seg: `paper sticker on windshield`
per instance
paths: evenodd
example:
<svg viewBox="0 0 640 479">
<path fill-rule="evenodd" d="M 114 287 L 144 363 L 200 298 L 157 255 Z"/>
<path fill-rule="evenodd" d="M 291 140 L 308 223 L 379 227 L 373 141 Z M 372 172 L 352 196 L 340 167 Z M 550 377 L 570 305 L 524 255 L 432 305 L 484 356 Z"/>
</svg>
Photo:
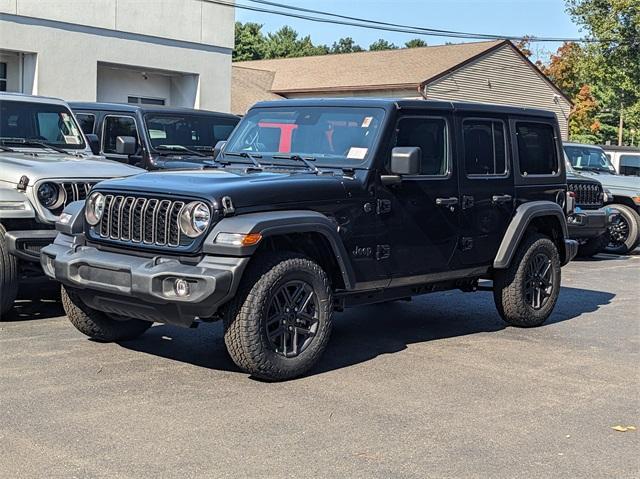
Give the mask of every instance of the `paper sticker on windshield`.
<svg viewBox="0 0 640 479">
<path fill-rule="evenodd" d="M 373 119 L 373 117 L 369 116 L 367 117 L 365 117 L 362 123 L 361 127 L 364 128 L 368 128 L 370 125 Z"/>
<path fill-rule="evenodd" d="M 352 159 L 356 159 L 361 160 L 365 158 L 368 151 L 368 148 L 356 147 L 351 147 L 347 155 L 347 158 Z"/>
<path fill-rule="evenodd" d="M 76 136 L 64 135 L 64 139 L 66 144 L 80 144 L 80 141 L 78 137 Z"/>
</svg>

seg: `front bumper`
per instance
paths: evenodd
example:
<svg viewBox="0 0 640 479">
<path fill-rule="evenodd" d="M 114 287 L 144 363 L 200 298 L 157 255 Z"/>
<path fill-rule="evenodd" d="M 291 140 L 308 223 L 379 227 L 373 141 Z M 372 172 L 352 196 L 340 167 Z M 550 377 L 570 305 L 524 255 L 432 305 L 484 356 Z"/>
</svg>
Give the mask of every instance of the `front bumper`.
<svg viewBox="0 0 640 479">
<path fill-rule="evenodd" d="M 605 207 L 598 210 L 581 210 L 576 212 L 567 219 L 568 230 L 570 238 L 575 239 L 588 239 L 598 237 L 606 233 L 607 229 L 611 224 L 614 217 L 618 214 L 616 209 Z"/>
<path fill-rule="evenodd" d="M 151 258 L 104 251 L 91 246 L 76 244 L 74 238 L 60 233 L 55 243 L 42 249 L 41 264 L 46 275 L 73 289 L 89 307 L 111 314 L 157 322 L 189 326 L 197 319 L 212 317 L 220 306 L 229 300 L 235 292 L 248 258 L 216 257 L 206 256 L 196 263 L 188 264 L 177 259 L 158 256 Z M 178 279 L 188 282 L 189 296 L 179 297 L 174 286 Z"/>
<path fill-rule="evenodd" d="M 52 243 L 58 234 L 57 230 L 39 230 L 11 231 L 6 233 L 5 237 L 9 252 L 20 259 L 25 261 L 39 263 L 42 248 Z"/>
</svg>

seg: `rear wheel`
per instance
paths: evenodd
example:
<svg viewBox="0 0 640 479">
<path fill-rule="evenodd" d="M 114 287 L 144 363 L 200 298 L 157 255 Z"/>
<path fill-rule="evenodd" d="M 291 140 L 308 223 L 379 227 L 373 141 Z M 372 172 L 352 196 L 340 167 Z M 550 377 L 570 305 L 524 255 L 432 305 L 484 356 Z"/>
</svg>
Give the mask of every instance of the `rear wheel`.
<svg viewBox="0 0 640 479">
<path fill-rule="evenodd" d="M 116 319 L 103 312 L 93 309 L 86 305 L 78 295 L 72 290 L 67 289 L 63 285 L 62 290 L 62 300 L 63 306 L 69 320 L 80 332 L 93 339 L 106 342 L 112 342 L 133 339 L 141 335 L 152 326 L 153 322 L 135 319 Z"/>
<path fill-rule="evenodd" d="M 640 217 L 637 212 L 628 206 L 617 204 L 613 204 L 612 207 L 619 211 L 608 229 L 608 233 L 609 241 L 605 249 L 606 253 L 621 254 L 626 254 L 634 250 L 640 241 Z"/>
<path fill-rule="evenodd" d="M 494 300 L 497 308 L 504 321 L 514 326 L 523 327 L 534 327 L 543 324 L 554 309 L 559 294 L 561 279 L 561 266 L 560 259 L 556 245 L 546 236 L 539 234 L 534 234 L 524 239 L 510 265 L 507 269 L 496 271 L 494 278 Z"/>
<path fill-rule="evenodd" d="M 332 322 L 332 293 L 328 277 L 321 267 L 309 258 L 293 254 L 269 253 L 256 258 L 244 275 L 243 281 L 237 296 L 225 311 L 225 344 L 232 359 L 240 368 L 256 377 L 269 380 L 283 380 L 300 376 L 316 364 L 328 343 Z"/>
<path fill-rule="evenodd" d="M 9 253 L 5 238 L 6 229 L 0 224 L 0 321 L 2 321 L 6 314 L 12 307 L 17 295 L 19 282 L 18 269 L 18 259 Z"/>
</svg>

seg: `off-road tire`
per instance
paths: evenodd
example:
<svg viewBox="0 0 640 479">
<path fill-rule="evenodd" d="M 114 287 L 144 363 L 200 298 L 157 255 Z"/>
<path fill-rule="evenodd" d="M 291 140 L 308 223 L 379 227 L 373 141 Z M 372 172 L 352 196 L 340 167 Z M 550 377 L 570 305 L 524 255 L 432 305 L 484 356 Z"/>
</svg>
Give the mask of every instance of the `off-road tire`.
<svg viewBox="0 0 640 479">
<path fill-rule="evenodd" d="M 333 297 L 329 278 L 323 269 L 311 259 L 294 253 L 265 253 L 252 260 L 244 274 L 238 293 L 224 312 L 224 338 L 227 351 L 236 365 L 244 371 L 257 378 L 274 381 L 291 379 L 302 375 L 317 363 L 325 349 L 329 339 L 332 327 Z M 317 331 L 307 348 L 294 357 L 286 358 L 275 351 L 271 346 L 267 336 L 265 323 L 270 300 L 281 286 L 292 280 L 304 281 L 314 291 L 319 305 Z"/>
<path fill-rule="evenodd" d="M 578 256 L 586 258 L 588 257 L 592 257 L 599 253 L 604 251 L 609 242 L 609 237 L 607 232 L 597 237 L 588 239 L 585 243 L 581 244 L 578 249 Z"/>
<path fill-rule="evenodd" d="M 625 205 L 617 204 L 612 204 L 611 207 L 619 211 L 621 216 L 623 217 L 628 226 L 628 235 L 624 243 L 617 246 L 607 245 L 605 249 L 607 253 L 623 255 L 628 253 L 634 250 L 640 242 L 640 215 L 633 209 Z"/>
<path fill-rule="evenodd" d="M 534 233 L 525 237 L 519 246 L 509 267 L 503 270 L 497 270 L 494 275 L 494 300 L 499 313 L 504 321 L 513 326 L 522 327 L 534 327 L 542 325 L 549 317 L 555 306 L 559 294 L 561 281 L 561 264 L 559 254 L 556 246 L 551 239 L 542 234 Z M 538 252 L 544 253 L 551 261 L 551 275 L 553 283 L 551 292 L 545 304 L 539 309 L 535 309 L 525 301 L 525 277 L 528 264 Z"/>
<path fill-rule="evenodd" d="M 69 320 L 80 332 L 93 339 L 104 342 L 113 342 L 127 340 L 137 338 L 152 326 L 153 322 L 135 319 L 121 320 L 114 319 L 105 313 L 88 307 L 82 300 L 73 290 L 67 289 L 63 286 L 61 292 L 63 306 Z"/>
<path fill-rule="evenodd" d="M 7 312 L 12 308 L 18 292 L 19 279 L 18 266 L 18 259 L 9 253 L 5 237 L 6 230 L 0 223 L 0 321 L 3 321 Z"/>
</svg>

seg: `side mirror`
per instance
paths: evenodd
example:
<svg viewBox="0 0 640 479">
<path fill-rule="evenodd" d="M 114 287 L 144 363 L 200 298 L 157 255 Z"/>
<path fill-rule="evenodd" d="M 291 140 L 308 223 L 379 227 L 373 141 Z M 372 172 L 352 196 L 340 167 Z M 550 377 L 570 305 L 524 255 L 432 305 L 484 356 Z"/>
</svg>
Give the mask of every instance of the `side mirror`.
<svg viewBox="0 0 640 479">
<path fill-rule="evenodd" d="M 402 176 L 409 175 L 416 175 L 420 173 L 421 157 L 421 149 L 418 147 L 396 147 L 392 149 L 390 167 L 389 168 L 391 175 L 384 175 L 381 177 L 383 184 L 389 185 L 398 184 L 402 181 Z"/>
<path fill-rule="evenodd" d="M 116 152 L 117 154 L 130 156 L 136 153 L 136 139 L 131 136 L 118 136 L 116 139 Z"/>
<path fill-rule="evenodd" d="M 213 157 L 214 161 L 217 158 L 221 151 L 223 149 L 227 142 L 224 140 L 219 140 L 214 147 L 213 152 Z"/>
<path fill-rule="evenodd" d="M 100 153 L 99 137 L 95 134 L 86 134 L 86 138 L 89 146 L 91 150 L 94 155 L 99 155 Z"/>
</svg>

